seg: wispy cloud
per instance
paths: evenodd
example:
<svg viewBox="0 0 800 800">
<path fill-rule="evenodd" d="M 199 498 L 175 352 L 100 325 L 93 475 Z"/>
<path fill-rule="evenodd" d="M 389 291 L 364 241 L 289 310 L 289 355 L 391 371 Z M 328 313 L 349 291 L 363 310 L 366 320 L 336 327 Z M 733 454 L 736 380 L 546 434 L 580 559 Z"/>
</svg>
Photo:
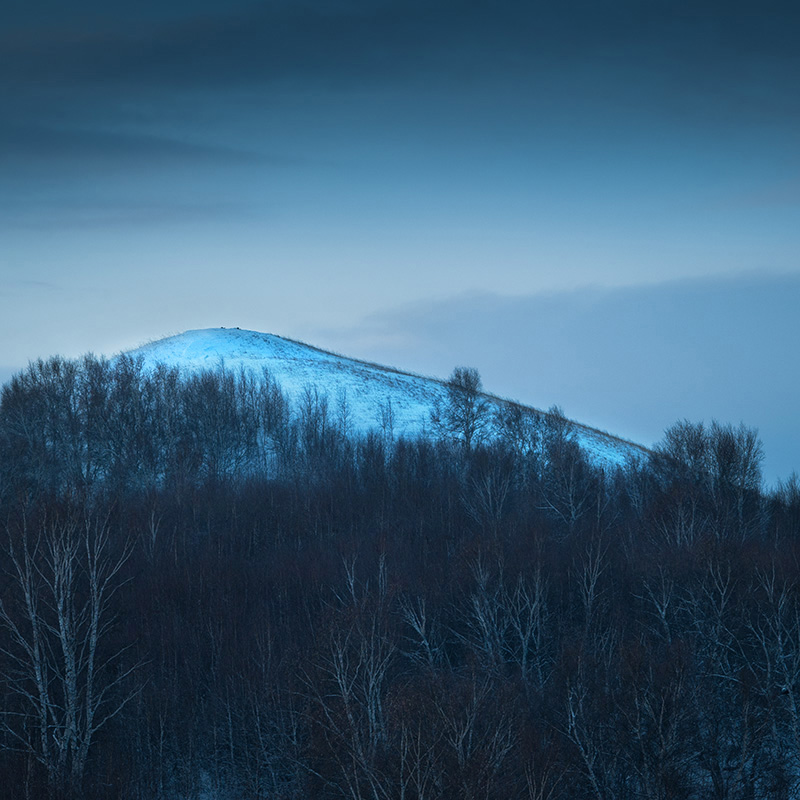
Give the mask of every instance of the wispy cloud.
<svg viewBox="0 0 800 800">
<path fill-rule="evenodd" d="M 5 290 L 40 291 L 44 291 L 48 292 L 57 291 L 62 291 L 63 287 L 50 281 L 31 279 L 11 279 L 4 282 L 2 286 Z"/>
<path fill-rule="evenodd" d="M 285 166 L 293 163 L 289 158 L 271 157 L 249 151 L 229 147 L 145 134 L 86 128 L 85 129 L 35 125 L 7 125 L 0 129 L 0 162 L 6 161 L 6 166 L 25 160 L 49 160 L 144 161 L 162 166 L 165 162 L 210 162 L 214 164 L 265 164 Z"/>
<path fill-rule="evenodd" d="M 33 201 L 13 206 L 0 207 L 0 229 L 13 230 L 45 231 L 50 230 L 100 229 L 104 230 L 129 227 L 158 228 L 169 226 L 227 222 L 250 222 L 263 214 L 254 205 L 232 202 L 189 203 L 154 201 L 130 202 L 113 201 L 102 203 L 76 202 L 65 200 L 59 203 L 50 201 L 40 202 Z"/>
</svg>

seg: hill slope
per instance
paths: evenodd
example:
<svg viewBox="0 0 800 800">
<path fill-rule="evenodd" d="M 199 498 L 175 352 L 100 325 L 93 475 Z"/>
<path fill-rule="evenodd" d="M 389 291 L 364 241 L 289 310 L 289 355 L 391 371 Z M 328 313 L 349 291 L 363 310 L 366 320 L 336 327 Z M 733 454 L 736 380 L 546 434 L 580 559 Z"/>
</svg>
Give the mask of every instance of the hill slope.
<svg viewBox="0 0 800 800">
<path fill-rule="evenodd" d="M 335 354 L 309 345 L 272 334 L 229 328 L 215 328 L 189 331 L 153 342 L 129 352 L 131 356 L 142 357 L 148 369 L 159 363 L 191 370 L 213 369 L 221 365 L 235 371 L 242 369 L 260 374 L 265 367 L 290 398 L 298 399 L 308 388 L 315 387 L 326 394 L 334 412 L 339 414 L 346 407 L 347 419 L 354 430 L 378 429 L 385 425 L 390 408 L 394 435 L 418 435 L 430 429 L 430 413 L 437 401 L 445 401 L 447 390 L 443 381 Z M 575 422 L 577 437 L 582 447 L 599 463 L 610 466 L 621 464 L 631 457 L 638 457 L 646 452 L 645 448 Z M 485 396 L 492 405 L 498 407 L 511 402 L 491 395 Z"/>
</svg>

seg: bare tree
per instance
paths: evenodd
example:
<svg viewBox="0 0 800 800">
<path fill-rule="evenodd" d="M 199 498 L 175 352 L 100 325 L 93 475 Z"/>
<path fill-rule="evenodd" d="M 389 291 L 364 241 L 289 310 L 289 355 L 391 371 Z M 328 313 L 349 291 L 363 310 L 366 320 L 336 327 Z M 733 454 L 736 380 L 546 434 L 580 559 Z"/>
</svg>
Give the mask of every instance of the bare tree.
<svg viewBox="0 0 800 800">
<path fill-rule="evenodd" d="M 44 768 L 51 796 L 72 797 L 80 793 L 88 757 L 97 732 L 131 700 L 137 689 L 124 686 L 138 665 L 125 665 L 125 645 L 107 646 L 115 619 L 111 600 L 123 584 L 122 570 L 131 554 L 131 547 L 113 548 L 107 523 L 94 520 L 54 519 L 32 528 L 23 521 L 17 528 L 7 527 L 6 561 L 9 583 L 0 605 L 0 625 L 7 633 L 0 652 L 3 658 L 3 676 L 17 703 L 2 716 L 2 728 L 17 748 L 32 755 Z"/>
<path fill-rule="evenodd" d="M 560 408 L 554 407 L 549 410 L 544 432 L 544 452 L 545 458 L 540 507 L 562 521 L 570 534 L 574 532 L 579 521 L 594 508 L 599 498 L 598 478 L 575 438 L 574 426 L 564 415 Z"/>
<path fill-rule="evenodd" d="M 761 463 L 763 459 L 763 447 L 756 430 L 741 424 L 736 428 L 713 421 L 709 433 L 712 470 L 712 484 L 716 515 L 723 533 L 729 536 L 734 534 L 743 540 L 757 530 L 760 520 L 758 495 L 761 487 Z"/>
<path fill-rule="evenodd" d="M 521 574 L 513 590 L 505 589 L 505 598 L 510 636 L 508 645 L 509 659 L 519 664 L 523 678 L 527 681 L 534 679 L 538 689 L 543 688 L 549 676 L 550 658 L 547 652 L 547 637 L 550 614 L 547 605 L 547 582 L 538 565 L 531 576 L 525 580 Z"/>
<path fill-rule="evenodd" d="M 758 690 L 766 716 L 766 730 L 764 738 L 769 742 L 768 751 L 774 762 L 772 771 L 786 787 L 786 797 L 790 789 L 796 793 L 800 780 L 800 675 L 800 609 L 797 596 L 797 585 L 781 576 L 773 565 L 771 571 L 759 570 L 755 578 L 755 589 L 760 602 L 747 624 L 747 635 L 738 642 L 743 658 Z"/>
<path fill-rule="evenodd" d="M 466 513 L 478 523 L 496 530 L 505 510 L 511 490 L 514 477 L 514 464 L 511 457 L 506 457 L 501 453 L 490 453 L 484 451 L 476 455 L 464 480 L 462 491 L 462 500 Z"/>
<path fill-rule="evenodd" d="M 413 600 L 409 598 L 400 598 L 400 616 L 404 623 L 410 628 L 413 635 L 408 637 L 413 649 L 403 653 L 413 661 L 433 670 L 446 659 L 446 648 L 437 623 L 427 607 L 424 597 L 419 597 Z"/>
<path fill-rule="evenodd" d="M 683 421 L 667 429 L 663 440 L 655 449 L 652 462 L 655 474 L 665 494 L 665 509 L 659 524 L 666 536 L 677 544 L 691 543 L 699 532 L 707 528 L 717 539 L 734 538 L 745 539 L 757 532 L 762 524 L 763 510 L 760 503 L 762 447 L 756 430 L 741 424 L 737 427 L 712 421 L 710 427 Z"/>
<path fill-rule="evenodd" d="M 355 576 L 355 560 L 345 561 L 345 591 L 335 593 L 341 606 L 339 610 L 341 622 L 328 631 L 329 642 L 317 667 L 317 679 L 305 676 L 311 702 L 316 712 L 315 721 L 336 768 L 329 784 L 339 795 L 356 800 L 391 800 L 394 778 L 386 772 L 385 755 L 389 733 L 385 704 L 390 672 L 396 657 L 397 649 L 386 628 L 387 581 L 385 559 L 380 558 L 374 590 L 370 591 L 369 582 L 361 584 Z"/>
<path fill-rule="evenodd" d="M 456 609 L 456 617 L 463 620 L 464 632 L 453 630 L 455 636 L 466 644 L 479 658 L 484 668 L 491 672 L 499 672 L 503 663 L 503 648 L 508 622 L 504 606 L 502 571 L 502 565 L 498 564 L 498 577 L 493 576 L 484 560 L 479 557 L 472 566 L 472 575 L 474 582 L 474 589 Z"/>
<path fill-rule="evenodd" d="M 696 709 L 696 726 L 698 746 L 698 764 L 711 788 L 709 796 L 720 799 L 755 796 L 755 786 L 761 767 L 762 745 L 765 735 L 763 716 L 759 712 L 756 694 L 752 690 L 752 669 L 743 658 L 739 642 L 743 591 L 740 580 L 732 571 L 730 564 L 710 560 L 697 586 L 685 593 L 683 601 L 685 614 L 694 627 L 698 687 Z"/>
<path fill-rule="evenodd" d="M 579 664 L 578 672 L 573 683 L 568 686 L 565 712 L 565 722 L 561 733 L 574 747 L 577 752 L 578 771 L 584 778 L 588 788 L 587 796 L 591 796 L 597 800 L 606 800 L 612 796 L 606 789 L 606 771 L 614 771 L 608 769 L 609 753 L 606 730 L 593 716 L 591 709 L 591 694 Z"/>
<path fill-rule="evenodd" d="M 596 619 L 600 611 L 604 590 L 601 580 L 608 567 L 608 562 L 606 556 L 608 548 L 607 544 L 598 539 L 592 539 L 588 543 L 579 563 L 573 568 L 579 595 L 583 607 L 584 615 L 584 636 L 588 642 Z"/>
<path fill-rule="evenodd" d="M 691 682 L 687 678 L 685 666 L 677 653 L 665 650 L 656 664 L 655 659 L 641 658 L 639 652 L 631 652 L 627 663 L 623 664 L 624 674 L 623 690 L 619 692 L 614 705 L 619 712 L 617 726 L 621 734 L 621 748 L 626 763 L 625 770 L 631 777 L 630 784 L 639 783 L 635 796 L 648 800 L 677 800 L 692 796 L 690 787 L 694 780 L 693 751 L 691 733 L 695 726 L 694 711 L 698 699 L 693 695 Z"/>
<path fill-rule="evenodd" d="M 503 771 L 518 745 L 518 735 L 514 717 L 500 701 L 501 690 L 491 679 L 472 676 L 453 683 L 448 691 L 432 699 L 433 705 L 441 724 L 444 760 L 448 767 L 446 771 L 447 788 L 443 796 L 464 798 L 464 800 L 509 796 Z"/>
<path fill-rule="evenodd" d="M 447 394 L 445 405 L 436 404 L 431 416 L 433 427 L 445 436 L 461 443 L 467 452 L 486 438 L 491 420 L 488 402 L 482 393 L 482 383 L 478 371 L 474 368 L 456 367 L 445 385 Z"/>
</svg>

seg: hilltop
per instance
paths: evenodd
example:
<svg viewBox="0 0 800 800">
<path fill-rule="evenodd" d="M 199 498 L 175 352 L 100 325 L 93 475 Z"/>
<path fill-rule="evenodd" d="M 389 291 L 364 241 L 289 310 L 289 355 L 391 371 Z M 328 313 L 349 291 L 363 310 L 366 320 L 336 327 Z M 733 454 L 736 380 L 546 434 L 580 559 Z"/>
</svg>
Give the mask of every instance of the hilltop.
<svg viewBox="0 0 800 800">
<path fill-rule="evenodd" d="M 145 368 L 153 368 L 160 363 L 185 370 L 197 371 L 222 367 L 235 372 L 243 371 L 260 374 L 266 369 L 290 399 L 296 400 L 308 389 L 315 389 L 327 395 L 333 413 L 346 415 L 350 428 L 360 432 L 386 427 L 388 417 L 395 436 L 418 436 L 430 431 L 430 413 L 437 403 L 446 402 L 447 390 L 444 380 L 348 357 L 278 335 L 234 328 L 212 328 L 188 331 L 152 342 L 128 352 L 132 357 L 142 357 Z M 595 462 L 605 466 L 620 465 L 647 452 L 644 447 L 573 421 L 577 441 Z M 510 404 L 544 416 L 547 412 L 487 393 L 483 395 L 494 411 Z"/>
</svg>

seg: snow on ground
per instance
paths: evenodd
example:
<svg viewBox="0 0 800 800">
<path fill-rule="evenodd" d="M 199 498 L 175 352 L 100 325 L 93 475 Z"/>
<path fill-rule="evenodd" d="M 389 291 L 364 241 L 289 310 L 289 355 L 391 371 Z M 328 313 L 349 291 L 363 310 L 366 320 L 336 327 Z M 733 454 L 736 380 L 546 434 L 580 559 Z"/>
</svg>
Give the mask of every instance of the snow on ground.
<svg viewBox="0 0 800 800">
<path fill-rule="evenodd" d="M 395 436 L 415 436 L 430 429 L 430 414 L 436 402 L 446 400 L 446 389 L 443 381 L 345 357 L 276 335 L 232 328 L 215 328 L 189 331 L 144 345 L 128 354 L 143 357 L 145 368 L 152 368 L 158 363 L 197 371 L 222 366 L 237 373 L 240 369 L 261 374 L 265 367 L 291 400 L 298 400 L 306 390 L 314 388 L 327 395 L 331 413 L 338 417 L 346 407 L 347 420 L 355 431 L 380 430 L 385 424 L 387 411 L 391 407 L 392 431 Z M 576 423 L 577 440 L 598 464 L 611 467 L 623 464 L 631 457 L 639 457 L 646 451 L 639 446 Z M 487 399 L 496 406 L 509 402 L 487 394 Z"/>
</svg>

